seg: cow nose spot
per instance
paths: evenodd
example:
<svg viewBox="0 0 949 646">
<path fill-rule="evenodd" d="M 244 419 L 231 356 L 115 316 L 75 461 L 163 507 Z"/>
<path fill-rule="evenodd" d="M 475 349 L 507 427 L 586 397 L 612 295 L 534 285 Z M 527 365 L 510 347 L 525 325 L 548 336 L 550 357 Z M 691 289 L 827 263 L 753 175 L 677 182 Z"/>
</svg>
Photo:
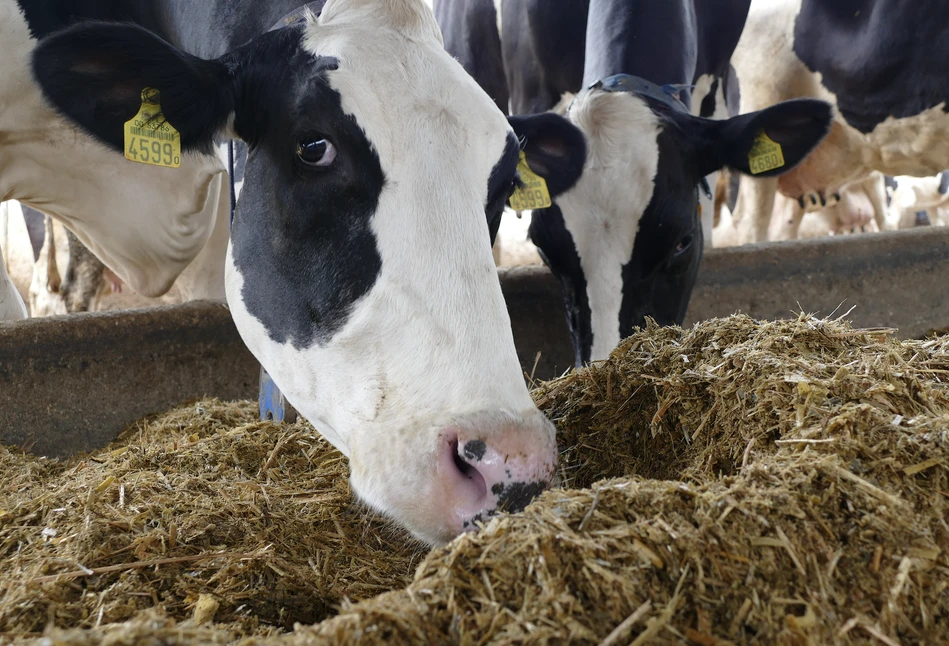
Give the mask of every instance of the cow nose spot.
<svg viewBox="0 0 949 646">
<path fill-rule="evenodd" d="M 520 512 L 548 487 L 548 483 L 541 481 L 533 482 L 515 482 L 505 485 L 498 483 L 492 487 L 492 493 L 497 496 L 499 510 L 512 513 Z"/>
<path fill-rule="evenodd" d="M 484 440 L 478 439 L 465 442 L 458 442 L 454 462 L 459 472 L 472 485 L 472 491 L 479 498 L 478 506 L 482 507 L 476 516 L 492 516 L 502 511 L 512 513 L 522 511 L 529 503 L 549 486 L 550 473 L 543 469 L 535 456 L 508 454 L 489 446 Z"/>
<path fill-rule="evenodd" d="M 517 428 L 495 429 L 489 437 L 462 438 L 450 433 L 443 436 L 440 462 L 443 478 L 441 486 L 447 505 L 439 510 L 444 520 L 461 532 L 476 529 L 478 521 L 484 521 L 503 512 L 513 513 L 521 511 L 535 498 L 550 486 L 555 474 L 557 451 L 553 435 L 546 432 L 546 427 L 532 422 L 527 432 Z"/>
<path fill-rule="evenodd" d="M 484 441 L 480 440 L 475 440 L 473 441 L 469 441 L 464 444 L 464 455 L 466 460 L 470 461 L 479 462 L 483 460 L 487 447 Z"/>
</svg>

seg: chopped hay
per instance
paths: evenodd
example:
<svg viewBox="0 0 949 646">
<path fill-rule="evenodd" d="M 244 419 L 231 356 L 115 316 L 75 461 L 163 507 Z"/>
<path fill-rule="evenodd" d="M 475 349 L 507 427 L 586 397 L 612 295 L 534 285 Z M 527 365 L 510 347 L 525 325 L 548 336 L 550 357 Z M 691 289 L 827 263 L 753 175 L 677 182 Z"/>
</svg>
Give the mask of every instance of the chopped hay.
<svg viewBox="0 0 949 646">
<path fill-rule="evenodd" d="M 483 643 L 900 644 L 944 644 L 949 637 L 949 338 L 899 342 L 884 330 L 852 330 L 846 323 L 809 318 L 769 323 L 736 316 L 700 323 L 690 330 L 650 327 L 623 342 L 609 360 L 540 386 L 534 398 L 560 428 L 564 481 L 573 489 L 548 492 L 521 514 L 506 516 L 429 554 L 405 588 L 413 547 L 398 539 L 375 540 L 382 527 L 351 509 L 340 459 L 304 424 L 278 428 L 253 422 L 254 408 L 214 405 L 216 421 L 202 427 L 196 443 L 173 423 L 135 438 L 124 453 L 56 463 L 0 453 L 6 502 L 0 503 L 0 557 L 4 558 L 0 602 L 1 630 L 42 630 L 48 614 L 64 629 L 47 632 L 54 644 L 204 643 L 285 644 Z M 130 561 L 146 535 L 143 559 L 225 552 L 218 560 L 131 570 L 30 586 L 37 576 Z M 305 614 L 303 601 L 340 615 L 279 637 L 274 630 Z M 190 616 L 200 594 L 213 594 L 221 602 L 213 625 L 197 626 Z M 292 483 L 315 499 L 332 490 L 332 500 L 294 507 L 292 494 L 278 495 Z M 313 555 L 334 560 L 331 585 L 304 566 Z M 151 507 L 150 499 L 170 487 L 183 492 Z M 177 551 L 169 551 L 169 523 L 179 523 Z M 53 510 L 60 506 L 74 522 L 68 529 Z M 392 590 L 362 603 L 347 603 L 385 588 Z M 125 508 L 116 502 L 119 483 L 126 485 Z M 89 495 L 111 475 L 117 479 L 97 495 Z M 332 475 L 312 465 L 335 460 Z M 165 417 L 189 424 L 186 410 Z M 58 530 L 57 537 L 42 537 L 46 526 Z"/>
<path fill-rule="evenodd" d="M 202 596 L 217 602 L 214 620 L 236 624 L 239 633 L 256 630 L 259 624 L 289 628 L 296 622 L 313 623 L 328 617 L 342 601 L 365 599 L 408 582 L 424 550 L 401 532 L 376 519 L 351 499 L 346 460 L 304 422 L 283 426 L 259 422 L 252 406 L 205 401 L 148 421 L 113 444 L 109 450 L 60 462 L 25 456 L 1 449 L 0 548 L 3 572 L 0 584 L 0 633 L 37 632 L 47 625 L 87 627 L 128 620 L 144 609 L 161 606 L 170 617 L 189 618 Z"/>
</svg>

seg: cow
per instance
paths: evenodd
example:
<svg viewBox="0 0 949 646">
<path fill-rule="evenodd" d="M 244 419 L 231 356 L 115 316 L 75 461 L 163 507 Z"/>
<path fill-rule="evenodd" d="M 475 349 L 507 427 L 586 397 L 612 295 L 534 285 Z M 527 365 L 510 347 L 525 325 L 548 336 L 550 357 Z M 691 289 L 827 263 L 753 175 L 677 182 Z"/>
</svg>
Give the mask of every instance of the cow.
<svg viewBox="0 0 949 646">
<path fill-rule="evenodd" d="M 120 281 L 68 229 L 64 230 L 64 240 L 67 251 L 65 270 L 60 271 L 57 257 L 57 247 L 54 222 L 52 218 L 30 207 L 21 205 L 22 214 L 33 251 L 34 264 L 30 290 L 30 316 L 36 317 L 98 310 L 101 299 L 108 291 L 121 291 Z"/>
<path fill-rule="evenodd" d="M 216 169 L 213 147 L 220 137 L 245 142 L 249 151 L 224 265 L 227 303 L 242 339 L 295 409 L 350 460 L 352 489 L 359 498 L 427 543 L 440 544 L 503 511 L 518 511 L 555 479 L 557 452 L 554 428 L 532 402 L 517 358 L 510 323 L 491 253 L 491 227 L 520 182 L 517 167 L 521 155 L 552 189 L 572 185 L 583 158 L 576 127 L 554 114 L 509 119 L 446 51 L 431 9 L 420 0 L 331 0 L 311 11 L 288 1 L 216 0 L 196 4 L 182 0 L 118 1 L 112 3 L 22 2 L 24 13 L 2 0 L 13 19 L 18 59 L 27 62 L 48 106 L 43 116 L 72 139 L 85 141 L 82 151 L 113 170 L 109 183 L 136 187 L 134 198 L 150 183 L 157 198 L 194 175 L 195 166 Z M 130 134 L 163 132 L 181 147 L 180 168 L 157 168 L 125 160 L 136 148 L 125 141 Z M 194 202 L 188 183 L 177 188 L 178 202 Z M 139 213 L 129 227 L 142 225 Z"/>
<path fill-rule="evenodd" d="M 661 324 L 682 323 L 701 260 L 704 240 L 701 210 L 708 216 L 704 228 L 711 228 L 711 199 L 701 209 L 699 187 L 705 177 L 726 166 L 768 177 L 791 169 L 825 136 L 831 118 L 828 104 L 816 101 L 792 102 L 728 119 L 725 101 L 730 55 L 741 33 L 749 0 L 687 0 L 615 2 L 608 0 L 529 0 L 503 3 L 492 18 L 500 22 L 503 66 L 507 76 L 511 113 L 524 114 L 556 109 L 581 130 L 589 153 L 579 180 L 546 208 L 533 209 L 529 236 L 561 284 L 577 365 L 607 357 L 619 341 L 651 317 Z M 450 10 L 452 4 L 470 3 L 487 15 L 490 5 L 482 0 L 437 0 L 434 7 L 446 34 L 471 28 L 455 19 L 472 11 Z M 461 61 L 476 59 L 489 38 L 445 38 L 473 49 L 450 52 Z M 781 163 L 763 164 L 768 145 L 782 151 Z M 484 17 L 473 23 L 483 28 L 492 21 Z"/>
<path fill-rule="evenodd" d="M 893 227 L 900 229 L 934 225 L 939 226 L 949 226 L 949 172 L 943 171 L 938 176 L 926 177 L 918 177 L 902 176 L 889 178 L 888 195 L 890 203 L 890 216 Z"/>
<path fill-rule="evenodd" d="M 129 291 L 123 292 L 122 282 L 106 267 L 61 223 L 32 208 L 11 200 L 2 205 L 9 216 L 5 233 L 0 242 L 0 247 L 9 250 L 6 269 L 21 295 L 28 304 L 29 316 L 40 317 L 98 310 L 148 306 L 181 301 L 175 288 L 159 299 L 148 299 Z"/>
<path fill-rule="evenodd" d="M 6 256 L 3 251 L 4 244 L 0 244 L 0 322 L 7 320 L 18 320 L 28 317 L 27 306 L 9 273 L 12 260 L 8 248 Z M 0 240 L 7 245 L 11 238 L 11 231 L 13 223 L 11 219 L 10 208 L 11 201 L 0 201 Z M 34 252 L 34 263 L 37 256 Z"/>
<path fill-rule="evenodd" d="M 861 181 L 855 182 L 841 189 L 838 199 L 816 210 L 809 210 L 805 213 L 798 202 L 776 193 L 769 229 L 769 239 L 774 241 L 794 239 L 805 239 L 834 235 L 881 231 L 894 228 L 887 219 L 887 196 L 883 176 L 875 171 Z M 739 233 L 734 225 L 732 213 L 737 189 L 736 175 L 723 171 L 716 191 L 715 218 L 715 247 L 734 246 L 741 244 Z"/>
<path fill-rule="evenodd" d="M 154 167 L 126 162 L 88 136 L 77 136 L 74 128 L 47 106 L 31 75 L 31 54 L 38 40 L 57 28 L 84 17 L 123 20 L 138 13 L 152 25 L 157 25 L 160 8 L 133 1 L 110 3 L 22 0 L 0 0 L 0 38 L 5 56 L 0 64 L 0 100 L 4 107 L 0 119 L 0 200 L 14 199 L 57 218 L 137 292 L 151 297 L 164 293 L 177 278 L 190 298 L 224 298 L 223 264 L 227 237 L 228 189 L 225 168 L 219 159 L 204 155 L 186 155 L 174 174 L 157 172 Z M 0 273 L 0 302 L 15 289 L 9 276 Z M 26 317 L 25 307 L 18 312 L 0 312 L 5 319 Z M 208 247 L 208 241 L 219 241 L 215 247 Z"/>
<path fill-rule="evenodd" d="M 868 177 L 873 170 L 888 175 L 934 176 L 949 164 L 949 140 L 944 136 L 949 123 L 946 107 L 949 91 L 938 48 L 949 41 L 949 5 L 933 0 L 908 4 L 899 0 L 847 0 L 841 3 L 818 0 L 753 0 L 747 24 L 732 60 L 740 85 L 740 111 L 754 110 L 791 98 L 814 97 L 832 102 L 836 106 L 834 123 L 828 136 L 800 166 L 777 179 L 742 179 L 734 215 L 745 243 L 765 240 L 768 236 L 768 219 L 776 191 L 798 202 L 798 211 L 816 210 L 836 201 L 843 187 Z"/>
</svg>

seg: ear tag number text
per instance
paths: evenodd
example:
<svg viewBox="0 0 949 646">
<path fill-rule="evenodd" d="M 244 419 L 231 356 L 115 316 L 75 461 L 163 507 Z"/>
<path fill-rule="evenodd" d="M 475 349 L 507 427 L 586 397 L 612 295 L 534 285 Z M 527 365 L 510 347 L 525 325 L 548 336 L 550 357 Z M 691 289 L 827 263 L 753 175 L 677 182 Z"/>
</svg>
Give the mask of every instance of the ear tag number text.
<svg viewBox="0 0 949 646">
<path fill-rule="evenodd" d="M 181 159 L 181 150 L 180 133 L 162 116 L 159 90 L 147 88 L 142 91 L 142 102 L 139 112 L 124 125 L 125 158 L 134 162 L 170 168 L 179 168 Z"/>
<path fill-rule="evenodd" d="M 749 166 L 752 174 L 755 175 L 783 167 L 785 164 L 782 147 L 777 143 L 770 139 L 764 131 L 760 131 L 756 137 L 752 147 L 748 154 Z"/>
<path fill-rule="evenodd" d="M 549 208 L 552 202 L 545 179 L 532 171 L 527 162 L 525 152 L 521 151 L 517 168 L 523 185 L 515 190 L 509 201 L 510 207 L 516 211 L 522 211 Z"/>
</svg>

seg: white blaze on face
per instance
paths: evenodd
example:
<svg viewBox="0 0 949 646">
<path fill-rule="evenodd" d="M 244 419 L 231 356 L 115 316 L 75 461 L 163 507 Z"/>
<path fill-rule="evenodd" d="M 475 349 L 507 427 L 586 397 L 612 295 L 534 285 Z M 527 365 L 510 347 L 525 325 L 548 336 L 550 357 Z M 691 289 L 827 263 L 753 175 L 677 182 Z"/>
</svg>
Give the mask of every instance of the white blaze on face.
<svg viewBox="0 0 949 646">
<path fill-rule="evenodd" d="M 78 238 L 136 291 L 147 296 L 162 295 L 203 247 L 212 229 L 221 198 L 226 196 L 226 181 L 222 181 L 223 166 L 214 156 L 184 155 L 180 169 L 161 168 L 127 161 L 122 155 L 97 142 L 67 122 L 46 105 L 30 73 L 30 55 L 36 43 L 15 0 L 0 0 L 0 38 L 5 52 L 0 59 L 0 123 L 0 200 L 17 199 L 45 212 L 69 226 Z M 223 285 L 217 285 L 217 297 L 223 297 Z M 223 247 L 216 263 L 223 263 Z"/>
<path fill-rule="evenodd" d="M 534 406 L 523 380 L 489 242 L 484 207 L 490 173 L 502 155 L 511 129 L 501 111 L 444 50 L 434 17 L 420 1 L 335 0 L 306 28 L 305 45 L 314 55 L 337 57 L 339 68 L 324 75 L 330 87 L 341 95 L 343 112 L 353 116 L 378 154 L 386 180 L 371 225 L 381 259 L 381 273 L 368 293 L 356 301 L 344 325 L 329 341 L 300 350 L 272 340 L 263 325 L 247 311 L 240 296 L 245 280 L 228 254 L 227 292 L 232 314 L 248 345 L 298 411 L 351 460 L 353 487 L 370 505 L 397 518 L 423 539 L 439 543 L 462 529 L 437 477 L 442 452 L 439 436 L 463 418 L 483 420 L 479 433 L 488 443 L 511 430 L 527 430 L 538 456 L 555 456 L 553 428 Z"/>
<path fill-rule="evenodd" d="M 577 96 L 567 116 L 587 137 L 588 155 L 581 177 L 574 187 L 556 199 L 566 226 L 575 243 L 587 285 L 587 294 L 591 312 L 593 337 L 591 360 L 605 359 L 621 339 L 619 321 L 623 290 L 622 268 L 631 258 L 640 220 L 652 198 L 659 159 L 658 136 L 661 130 L 659 119 L 643 100 L 627 93 L 587 90 Z"/>
</svg>

